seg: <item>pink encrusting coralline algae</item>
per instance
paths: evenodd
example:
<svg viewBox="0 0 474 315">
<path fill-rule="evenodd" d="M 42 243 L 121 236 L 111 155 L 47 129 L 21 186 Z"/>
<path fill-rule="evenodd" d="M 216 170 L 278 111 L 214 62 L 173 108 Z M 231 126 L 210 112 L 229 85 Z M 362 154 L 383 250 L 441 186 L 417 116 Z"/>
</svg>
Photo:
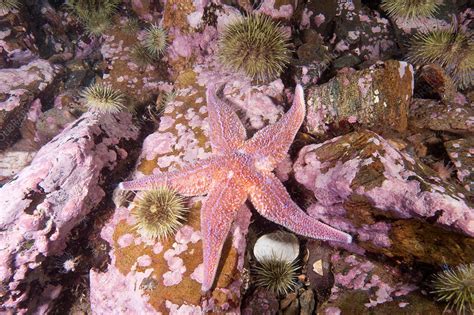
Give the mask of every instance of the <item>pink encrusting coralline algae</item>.
<svg viewBox="0 0 474 315">
<path fill-rule="evenodd" d="M 113 169 L 119 161 L 117 152 L 123 140 L 136 140 L 139 131 L 133 125 L 130 114 L 124 113 L 117 116 L 99 117 L 87 112 L 39 151 L 30 165 L 24 169 L 10 182 L 4 185 L 0 190 L 0 242 L 1 246 L 0 277 L 3 286 L 8 286 L 7 299 L 4 305 L 7 309 L 19 314 L 35 309 L 36 298 L 30 295 L 31 285 L 43 272 L 34 272 L 35 269 L 43 267 L 40 258 L 62 254 L 70 231 L 90 213 L 106 194 L 101 187 L 103 171 Z M 28 308 L 18 308 L 20 302 L 29 300 Z"/>
</svg>

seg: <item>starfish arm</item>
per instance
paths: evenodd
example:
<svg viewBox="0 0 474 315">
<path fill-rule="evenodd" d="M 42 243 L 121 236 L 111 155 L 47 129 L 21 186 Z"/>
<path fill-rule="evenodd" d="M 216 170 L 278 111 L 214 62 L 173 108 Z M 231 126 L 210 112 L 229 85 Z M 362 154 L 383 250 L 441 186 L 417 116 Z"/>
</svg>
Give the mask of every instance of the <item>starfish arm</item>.
<svg viewBox="0 0 474 315">
<path fill-rule="evenodd" d="M 273 167 L 274 167 L 285 158 L 291 144 L 305 117 L 306 108 L 303 89 L 300 85 L 296 85 L 295 94 L 292 106 L 288 112 L 277 122 L 260 130 L 249 140 L 244 144 L 243 149 L 246 153 L 269 157 Z"/>
<path fill-rule="evenodd" d="M 161 186 L 166 186 L 185 196 L 190 196 L 203 195 L 207 193 L 210 187 L 214 174 L 219 171 L 218 168 L 222 158 L 218 157 L 212 157 L 207 159 L 199 161 L 193 164 L 184 167 L 180 170 L 173 171 L 155 175 L 147 176 L 146 177 L 130 181 L 123 182 L 119 184 L 119 188 L 125 190 L 151 190 Z"/>
<path fill-rule="evenodd" d="M 213 285 L 220 259 L 222 249 L 229 232 L 231 225 L 235 218 L 239 208 L 245 203 L 247 196 L 244 188 L 231 179 L 227 178 L 225 180 L 215 183 L 211 189 L 201 209 L 201 231 L 203 235 L 203 253 L 204 275 L 202 286 L 202 291 L 208 291 Z"/>
<path fill-rule="evenodd" d="M 249 192 L 251 202 L 260 214 L 266 218 L 287 228 L 298 234 L 312 238 L 349 243 L 353 240 L 350 235 L 329 226 L 308 215 L 294 203 L 283 185 L 272 173 L 261 175 L 261 185 L 256 185 L 251 188 Z"/>
<path fill-rule="evenodd" d="M 217 95 L 217 90 L 216 86 L 212 84 L 208 88 L 206 93 L 208 114 L 211 132 L 210 135 L 210 140 L 213 152 L 229 152 L 242 146 L 246 138 L 246 130 L 235 112 L 221 99 Z"/>
</svg>

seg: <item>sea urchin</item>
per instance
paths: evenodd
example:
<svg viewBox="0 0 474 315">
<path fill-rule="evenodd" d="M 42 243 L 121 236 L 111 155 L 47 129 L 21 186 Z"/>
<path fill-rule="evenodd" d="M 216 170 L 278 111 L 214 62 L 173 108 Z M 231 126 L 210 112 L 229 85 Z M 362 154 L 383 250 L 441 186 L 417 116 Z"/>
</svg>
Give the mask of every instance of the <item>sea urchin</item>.
<svg viewBox="0 0 474 315">
<path fill-rule="evenodd" d="M 436 274 L 433 284 L 434 289 L 431 293 L 435 294 L 438 301 L 442 301 L 447 303 L 446 308 L 454 308 L 458 314 L 466 314 L 464 313 L 472 314 L 474 303 L 474 263 L 458 266 L 452 269 L 447 269 Z"/>
<path fill-rule="evenodd" d="M 410 19 L 422 17 L 429 17 L 433 16 L 436 12 L 438 8 L 439 4 L 439 0 L 382 0 L 381 8 L 388 13 L 391 17 L 396 18 L 403 18 Z"/>
<path fill-rule="evenodd" d="M 294 261 L 292 262 L 273 256 L 272 258 L 268 258 L 259 262 L 259 265 L 252 270 L 255 276 L 255 285 L 258 287 L 262 287 L 279 295 L 283 295 L 288 293 L 295 287 L 298 267 Z"/>
<path fill-rule="evenodd" d="M 101 113 L 116 113 L 122 111 L 125 107 L 124 105 L 125 99 L 122 93 L 114 89 L 109 86 L 102 84 L 95 84 L 88 87 L 83 91 L 82 90 L 81 95 L 85 101 L 90 110 Z"/>
<path fill-rule="evenodd" d="M 408 60 L 416 64 L 424 64 L 433 63 L 438 65 L 445 69 L 452 77 L 455 83 L 461 88 L 465 88 L 472 86 L 474 79 L 474 42 L 471 34 L 460 29 L 449 28 L 451 29 L 441 29 L 435 30 L 425 33 L 419 33 L 413 37 L 410 48 L 408 52 Z"/>
<path fill-rule="evenodd" d="M 263 15 L 248 15 L 250 16 L 240 18 L 226 26 L 219 40 L 219 47 L 218 56 L 221 63 L 225 66 L 234 71 L 242 71 L 251 78 L 259 82 L 271 80 L 279 76 L 285 67 L 289 62 L 290 54 L 287 34 L 269 16 Z"/>
<path fill-rule="evenodd" d="M 161 27 L 155 24 L 154 24 L 146 29 L 145 36 L 143 44 L 146 49 L 151 56 L 155 58 L 159 57 L 160 54 L 163 53 L 166 48 L 167 35 L 165 30 Z"/>
<path fill-rule="evenodd" d="M 18 0 L 0 0 L 0 11 L 6 11 L 14 9 L 18 9 L 20 5 L 20 1 Z"/>
<path fill-rule="evenodd" d="M 165 239 L 176 232 L 182 224 L 188 209 L 185 207 L 183 198 L 175 192 L 167 187 L 161 187 L 155 190 L 146 191 L 138 200 L 132 212 L 136 220 L 135 227 L 142 236 L 149 239 Z"/>
</svg>

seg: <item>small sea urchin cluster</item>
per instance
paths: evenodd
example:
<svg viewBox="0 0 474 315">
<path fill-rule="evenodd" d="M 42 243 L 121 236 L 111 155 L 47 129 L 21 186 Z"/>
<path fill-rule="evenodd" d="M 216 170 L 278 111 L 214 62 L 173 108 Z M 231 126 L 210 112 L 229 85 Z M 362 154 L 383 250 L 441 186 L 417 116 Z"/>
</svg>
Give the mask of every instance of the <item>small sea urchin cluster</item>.
<svg viewBox="0 0 474 315">
<path fill-rule="evenodd" d="M 388 13 L 391 17 L 396 18 L 403 18 L 410 19 L 422 17 L 430 17 L 434 15 L 438 9 L 439 5 L 439 0 L 382 0 L 381 8 Z"/>
<path fill-rule="evenodd" d="M 0 0 L 0 11 L 6 11 L 14 9 L 18 9 L 20 5 L 20 1 L 18 0 Z"/>
<path fill-rule="evenodd" d="M 437 274 L 433 282 L 433 289 L 432 293 L 436 295 L 438 301 L 441 301 L 447 303 L 446 309 L 450 308 L 455 310 L 459 314 L 472 314 L 474 310 L 474 263 L 467 265 L 461 265 L 452 269 L 447 269 Z"/>
<path fill-rule="evenodd" d="M 253 272 L 255 276 L 255 286 L 266 288 L 266 289 L 279 295 L 283 295 L 293 290 L 296 285 L 296 280 L 298 267 L 295 261 L 291 262 L 281 258 L 274 256 L 261 261 L 258 266 L 253 269 Z"/>
<path fill-rule="evenodd" d="M 227 26 L 219 40 L 219 47 L 218 56 L 221 63 L 230 69 L 236 71 L 242 71 L 252 79 L 258 82 L 264 82 L 278 77 L 289 62 L 290 56 L 288 37 L 286 33 L 269 16 L 263 15 L 248 15 L 250 16 L 240 18 Z"/>
<path fill-rule="evenodd" d="M 111 25 L 111 18 L 121 1 L 119 0 L 69 0 L 65 3 L 83 25 L 86 30 L 91 34 L 96 35 L 100 35 Z"/>
<path fill-rule="evenodd" d="M 413 37 L 408 54 L 408 60 L 416 64 L 424 64 L 433 63 L 438 65 L 445 69 L 448 74 L 451 75 L 458 87 L 462 88 L 466 88 L 473 85 L 474 79 L 474 41 L 471 33 L 458 29 L 451 28 L 449 29 L 440 29 L 425 33 L 419 33 Z"/>
<path fill-rule="evenodd" d="M 95 84 L 88 87 L 80 93 L 85 102 L 88 108 L 92 111 L 100 113 L 117 113 L 125 109 L 125 98 L 123 94 L 109 86 L 102 84 Z"/>
<path fill-rule="evenodd" d="M 188 209 L 185 206 L 184 199 L 172 190 L 166 187 L 161 187 L 155 190 L 146 191 L 142 196 L 138 198 L 132 213 L 136 220 L 135 227 L 143 237 L 151 239 L 165 239 L 175 233 L 182 224 Z"/>
</svg>

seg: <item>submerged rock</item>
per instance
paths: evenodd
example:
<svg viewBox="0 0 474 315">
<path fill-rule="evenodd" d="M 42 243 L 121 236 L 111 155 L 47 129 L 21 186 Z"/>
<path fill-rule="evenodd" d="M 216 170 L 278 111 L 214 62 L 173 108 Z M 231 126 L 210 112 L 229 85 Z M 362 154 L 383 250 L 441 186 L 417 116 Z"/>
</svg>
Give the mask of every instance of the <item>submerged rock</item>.
<svg viewBox="0 0 474 315">
<path fill-rule="evenodd" d="M 103 172 L 113 170 L 121 158 L 120 149 L 123 141 L 137 139 L 138 131 L 133 125 L 130 114 L 124 113 L 114 116 L 107 115 L 99 117 L 91 113 L 86 113 L 51 141 L 40 149 L 30 165 L 21 171 L 15 178 L 0 189 L 0 263 L 0 286 L 9 288 L 2 297 L 2 311 L 19 313 L 36 311 L 38 307 L 47 309 L 49 305 L 38 306 L 47 301 L 46 297 L 54 293 L 50 300 L 59 294 L 57 286 L 48 286 L 44 263 L 45 257 L 62 254 L 70 231 L 90 213 L 106 195 L 102 188 Z M 39 292 L 43 292 L 44 297 L 40 298 Z"/>
<path fill-rule="evenodd" d="M 355 72 L 348 71 L 341 72 L 327 83 L 310 88 L 307 93 L 308 111 L 306 121 L 306 126 L 310 133 L 321 135 L 331 128 L 335 128 L 342 123 L 359 124 L 370 128 L 381 129 L 389 128 L 399 131 L 405 131 L 407 127 L 408 110 L 413 92 L 414 75 L 412 66 L 404 62 L 396 61 L 387 61 L 387 62 L 375 65 L 367 69 Z"/>
<path fill-rule="evenodd" d="M 474 210 L 459 187 L 444 182 L 424 165 L 396 149 L 387 141 L 371 131 L 359 131 L 335 138 L 320 144 L 306 146 L 300 152 L 294 167 L 296 180 L 312 192 L 317 200 L 309 206 L 308 213 L 334 227 L 352 234 L 356 241 L 353 250 L 381 253 L 390 257 L 399 257 L 408 262 L 417 261 L 433 264 L 456 264 L 472 261 L 474 257 Z"/>
</svg>

